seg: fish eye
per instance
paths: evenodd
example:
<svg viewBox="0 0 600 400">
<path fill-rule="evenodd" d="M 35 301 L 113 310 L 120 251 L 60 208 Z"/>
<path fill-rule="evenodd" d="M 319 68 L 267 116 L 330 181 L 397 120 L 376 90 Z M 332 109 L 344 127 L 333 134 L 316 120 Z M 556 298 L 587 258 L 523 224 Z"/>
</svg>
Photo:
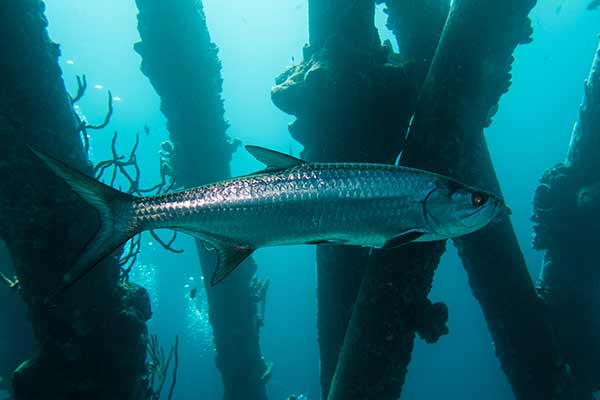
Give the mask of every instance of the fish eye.
<svg viewBox="0 0 600 400">
<path fill-rule="evenodd" d="M 471 196 L 471 201 L 473 206 L 478 207 L 484 205 L 487 201 L 489 197 L 487 194 L 480 192 L 473 192 Z"/>
</svg>

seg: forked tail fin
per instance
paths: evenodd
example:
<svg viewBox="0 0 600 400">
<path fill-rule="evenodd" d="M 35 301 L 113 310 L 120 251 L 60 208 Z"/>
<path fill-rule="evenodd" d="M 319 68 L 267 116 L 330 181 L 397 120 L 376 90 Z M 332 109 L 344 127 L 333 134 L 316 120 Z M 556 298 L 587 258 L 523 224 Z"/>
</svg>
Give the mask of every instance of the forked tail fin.
<svg viewBox="0 0 600 400">
<path fill-rule="evenodd" d="M 63 278 L 63 282 L 59 289 L 46 300 L 49 300 L 61 294 L 80 280 L 105 258 L 117 249 L 138 232 L 131 222 L 126 220 L 132 216 L 130 212 L 134 198 L 130 195 L 118 191 L 78 171 L 62 162 L 32 149 L 31 150 L 39 158 L 56 174 L 61 178 L 81 197 L 98 211 L 100 218 L 99 228 L 86 245 L 70 270 Z"/>
</svg>

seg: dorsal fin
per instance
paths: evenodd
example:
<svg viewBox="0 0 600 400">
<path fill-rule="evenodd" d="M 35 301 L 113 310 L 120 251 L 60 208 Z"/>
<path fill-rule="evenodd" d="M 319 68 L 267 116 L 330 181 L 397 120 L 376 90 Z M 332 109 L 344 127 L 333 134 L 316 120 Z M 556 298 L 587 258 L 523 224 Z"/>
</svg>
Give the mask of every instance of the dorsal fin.
<svg viewBox="0 0 600 400">
<path fill-rule="evenodd" d="M 272 150 L 257 146 L 251 145 L 246 145 L 245 147 L 248 152 L 255 158 L 266 165 L 268 170 L 281 170 L 291 168 L 305 163 L 307 162 L 289 155 Z"/>
</svg>

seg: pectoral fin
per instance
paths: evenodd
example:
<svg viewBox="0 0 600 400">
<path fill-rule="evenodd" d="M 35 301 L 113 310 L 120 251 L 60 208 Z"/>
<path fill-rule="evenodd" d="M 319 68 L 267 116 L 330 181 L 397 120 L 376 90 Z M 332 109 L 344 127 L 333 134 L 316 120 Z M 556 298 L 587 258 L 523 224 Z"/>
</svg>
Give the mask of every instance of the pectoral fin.
<svg viewBox="0 0 600 400">
<path fill-rule="evenodd" d="M 400 233 L 397 235 L 391 238 L 384 244 L 383 249 L 389 249 L 398 247 L 410 242 L 414 241 L 424 235 L 424 232 L 415 229 L 411 229 Z"/>
<path fill-rule="evenodd" d="M 343 239 L 323 239 L 321 240 L 315 240 L 307 241 L 306 244 L 314 245 L 331 244 L 337 244 L 339 245 L 347 243 L 347 240 Z"/>
<path fill-rule="evenodd" d="M 235 268 L 249 256 L 250 256 L 255 249 L 253 248 L 240 245 L 235 245 L 223 243 L 223 244 L 212 243 L 217 254 L 217 266 L 215 272 L 214 272 L 210 282 L 211 286 L 215 286 L 228 276 Z"/>
</svg>

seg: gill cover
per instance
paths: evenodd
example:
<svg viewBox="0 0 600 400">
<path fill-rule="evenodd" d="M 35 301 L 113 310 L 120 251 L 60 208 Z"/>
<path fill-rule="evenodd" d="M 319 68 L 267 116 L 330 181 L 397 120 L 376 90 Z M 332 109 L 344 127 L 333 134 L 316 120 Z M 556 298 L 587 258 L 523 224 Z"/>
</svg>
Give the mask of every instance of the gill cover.
<svg viewBox="0 0 600 400">
<path fill-rule="evenodd" d="M 445 239 L 465 235 L 481 228 L 490 222 L 504 206 L 504 202 L 497 196 L 462 184 L 449 178 L 438 177 L 434 188 L 428 193 L 423 203 L 423 213 L 425 221 L 429 228 L 438 239 Z"/>
</svg>

